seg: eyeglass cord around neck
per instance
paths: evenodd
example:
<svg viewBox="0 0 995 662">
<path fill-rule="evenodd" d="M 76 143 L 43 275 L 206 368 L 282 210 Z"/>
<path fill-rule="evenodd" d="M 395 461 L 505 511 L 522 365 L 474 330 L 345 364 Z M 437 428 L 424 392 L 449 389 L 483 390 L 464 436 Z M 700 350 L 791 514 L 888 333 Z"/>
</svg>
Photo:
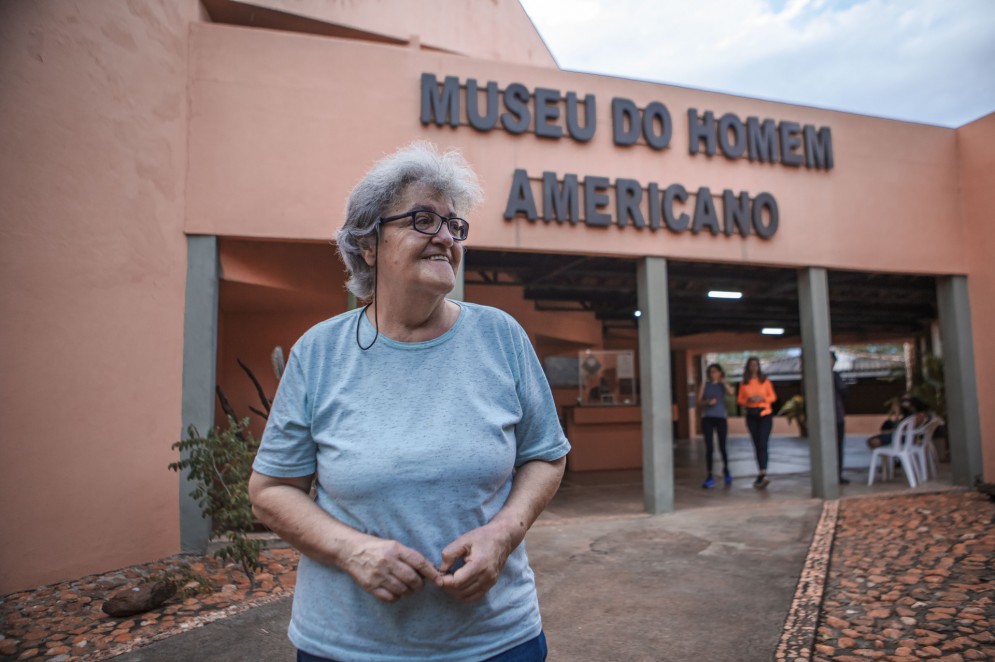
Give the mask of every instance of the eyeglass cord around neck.
<svg viewBox="0 0 995 662">
<path fill-rule="evenodd" d="M 376 243 L 374 273 L 374 296 L 372 301 L 364 306 L 357 318 L 356 331 L 356 341 L 359 348 L 363 351 L 369 350 L 376 342 L 379 336 L 378 315 L 378 305 L 374 309 L 376 335 L 369 345 L 364 347 L 360 340 L 360 330 L 361 322 L 366 313 L 367 309 L 376 302 L 377 289 L 379 280 L 378 266 L 379 246 L 379 240 L 381 224 L 378 220 L 376 234 Z"/>
</svg>

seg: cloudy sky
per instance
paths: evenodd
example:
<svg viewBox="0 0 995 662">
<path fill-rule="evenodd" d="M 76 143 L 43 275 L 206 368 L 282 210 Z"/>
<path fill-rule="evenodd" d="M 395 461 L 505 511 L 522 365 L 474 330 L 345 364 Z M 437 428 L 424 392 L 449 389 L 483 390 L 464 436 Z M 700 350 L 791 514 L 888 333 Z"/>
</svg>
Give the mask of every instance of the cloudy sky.
<svg viewBox="0 0 995 662">
<path fill-rule="evenodd" d="M 995 111 L 995 0 L 520 0 L 562 69 L 653 81 L 864 114 L 955 127 Z"/>
</svg>

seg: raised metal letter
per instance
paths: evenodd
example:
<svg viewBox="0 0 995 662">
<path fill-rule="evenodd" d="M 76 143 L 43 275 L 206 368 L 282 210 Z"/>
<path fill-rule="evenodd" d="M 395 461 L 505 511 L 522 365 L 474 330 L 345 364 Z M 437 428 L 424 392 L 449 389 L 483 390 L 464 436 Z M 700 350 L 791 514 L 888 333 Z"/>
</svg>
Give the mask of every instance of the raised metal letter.
<svg viewBox="0 0 995 662">
<path fill-rule="evenodd" d="M 779 216 L 777 204 L 775 199 L 770 193 L 762 193 L 754 197 L 752 215 L 753 225 L 758 236 L 765 239 L 771 238 L 777 231 L 779 220 Z M 766 209 L 769 221 L 764 225 L 764 210 Z"/>
<path fill-rule="evenodd" d="M 535 134 L 540 137 L 553 138 L 561 138 L 563 134 L 562 127 L 549 121 L 559 118 L 559 108 L 558 103 L 561 99 L 560 92 L 554 89 L 536 88 L 534 93 L 535 99 L 535 111 L 536 119 Z"/>
<path fill-rule="evenodd" d="M 605 177 L 588 177 L 584 179 L 585 206 L 585 223 L 594 226 L 609 226 L 611 222 L 611 215 L 598 211 L 598 208 L 606 206 L 609 200 L 606 192 L 609 187 L 609 179 Z"/>
<path fill-rule="evenodd" d="M 737 198 L 733 191 L 727 189 L 723 193 L 723 209 L 724 231 L 727 236 L 732 236 L 737 230 L 744 238 L 750 234 L 751 213 L 749 196 L 747 192 L 741 192 Z"/>
<path fill-rule="evenodd" d="M 689 152 L 693 155 L 697 154 L 699 149 L 699 144 L 703 139 L 705 143 L 705 153 L 709 156 L 713 156 L 716 151 L 716 141 L 714 117 L 712 111 L 706 111 L 701 121 L 699 121 L 696 108 L 689 108 L 688 113 L 689 141 Z"/>
<path fill-rule="evenodd" d="M 538 216 L 527 172 L 523 169 L 515 169 L 513 179 L 504 215 L 505 220 L 510 220 L 520 213 L 525 213 L 528 220 L 535 221 Z"/>
<path fill-rule="evenodd" d="M 833 160 L 831 132 L 829 127 L 823 127 L 817 130 L 812 125 L 804 125 L 804 136 L 806 160 L 807 167 L 811 168 L 832 169 L 834 164 Z"/>
<path fill-rule="evenodd" d="M 645 221 L 640 208 L 642 193 L 641 185 L 637 180 L 618 178 L 615 183 L 616 199 L 617 223 L 621 228 L 627 225 L 627 219 L 631 216 L 634 226 L 638 228 L 645 228 Z"/>
<path fill-rule="evenodd" d="M 423 73 L 421 77 L 421 121 L 424 125 L 434 121 L 438 126 L 444 125 L 447 121 L 452 128 L 458 126 L 460 117 L 459 100 L 459 81 L 457 77 L 447 76 L 444 81 L 443 88 L 440 94 L 436 75 L 429 73 Z"/>
<path fill-rule="evenodd" d="M 580 142 L 588 142 L 595 135 L 596 125 L 596 103 L 595 96 L 590 94 L 585 96 L 584 107 L 586 126 L 581 127 L 578 120 L 577 95 L 573 92 L 568 92 L 566 96 L 567 106 L 566 118 L 568 131 L 571 137 Z"/>
<path fill-rule="evenodd" d="M 672 133 L 672 124 L 669 112 L 664 104 L 653 101 L 644 109 L 642 122 L 644 138 L 651 147 L 658 150 L 662 150 L 668 147 Z M 655 120 L 659 120 L 661 128 L 660 133 L 655 133 Z"/>
<path fill-rule="evenodd" d="M 745 127 L 740 119 L 735 114 L 727 113 L 720 118 L 718 126 L 718 141 L 720 149 L 727 158 L 732 159 L 736 159 L 742 156 L 746 149 L 747 144 Z M 729 140 L 730 131 L 735 135 L 732 144 Z"/>
<path fill-rule="evenodd" d="M 673 214 L 673 203 L 674 199 L 678 199 L 683 203 L 687 203 L 688 195 L 686 190 L 681 184 L 674 184 L 665 189 L 663 201 L 663 213 L 664 221 L 668 229 L 676 233 L 679 233 L 687 230 L 690 220 L 689 216 L 683 212 L 676 219 Z"/>
<path fill-rule="evenodd" d="M 579 194 L 578 177 L 574 174 L 566 174 L 563 179 L 562 189 L 558 184 L 556 174 L 548 171 L 543 173 L 543 216 L 546 221 L 556 220 L 559 224 L 568 219 L 572 225 L 579 222 Z"/>
<path fill-rule="evenodd" d="M 703 229 L 707 227 L 713 235 L 719 234 L 720 230 L 719 223 L 713 199 L 709 187 L 700 187 L 696 195 L 696 201 L 692 229 L 692 234 L 697 234 Z"/>
<path fill-rule="evenodd" d="M 615 145 L 626 146 L 635 144 L 640 134 L 640 117 L 638 108 L 631 100 L 623 98 L 613 98 L 612 103 L 613 127 L 613 137 Z M 628 130 L 624 127 L 628 122 Z"/>
<path fill-rule="evenodd" d="M 466 81 L 466 105 L 468 122 L 475 129 L 479 131 L 489 131 L 496 126 L 498 119 L 498 87 L 496 82 L 488 82 L 486 86 L 486 115 L 480 116 L 479 109 L 478 84 L 476 80 L 471 78 Z"/>
<path fill-rule="evenodd" d="M 504 90 L 504 103 L 508 111 L 501 116 L 502 125 L 509 133 L 518 134 L 526 132 L 531 124 L 531 114 L 528 108 L 527 103 L 531 95 L 526 87 L 518 83 L 512 83 Z"/>
</svg>

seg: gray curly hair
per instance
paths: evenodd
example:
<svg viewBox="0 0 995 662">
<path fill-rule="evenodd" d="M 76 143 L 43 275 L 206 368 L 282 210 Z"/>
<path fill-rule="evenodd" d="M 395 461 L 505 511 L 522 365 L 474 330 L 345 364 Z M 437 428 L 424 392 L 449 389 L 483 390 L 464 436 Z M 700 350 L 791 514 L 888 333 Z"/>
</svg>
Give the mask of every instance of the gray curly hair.
<svg viewBox="0 0 995 662">
<path fill-rule="evenodd" d="M 346 204 L 345 222 L 336 235 L 337 250 L 349 273 L 347 287 L 358 299 L 369 300 L 373 297 L 376 273 L 363 259 L 362 251 L 375 242 L 379 219 L 400 202 L 408 188 L 413 185 L 424 185 L 434 194 L 444 197 L 452 203 L 456 215 L 466 216 L 483 198 L 477 176 L 461 154 L 454 149 L 441 154 L 435 145 L 426 141 L 417 141 L 376 162 L 351 192 Z"/>
</svg>

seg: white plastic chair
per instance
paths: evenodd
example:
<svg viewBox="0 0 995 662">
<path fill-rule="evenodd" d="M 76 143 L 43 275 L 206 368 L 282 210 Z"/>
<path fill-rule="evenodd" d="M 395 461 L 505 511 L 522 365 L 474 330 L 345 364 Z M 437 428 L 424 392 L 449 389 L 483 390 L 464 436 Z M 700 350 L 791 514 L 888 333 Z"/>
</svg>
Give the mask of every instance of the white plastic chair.
<svg viewBox="0 0 995 662">
<path fill-rule="evenodd" d="M 901 459 L 901 466 L 911 487 L 917 487 L 917 471 L 912 449 L 916 432 L 914 417 L 908 417 L 900 422 L 893 431 L 891 444 L 873 449 L 870 462 L 868 481 L 868 486 L 873 485 L 878 467 L 879 460 L 883 460 L 881 464 L 882 473 L 886 478 L 891 479 L 893 473 L 894 459 Z"/>
<path fill-rule="evenodd" d="M 930 420 L 918 428 L 914 430 L 913 442 L 909 449 L 915 461 L 915 469 L 918 481 L 923 482 L 929 479 L 930 475 L 935 477 L 937 473 L 938 455 L 933 440 L 934 434 L 943 421 L 939 416 L 933 416 Z"/>
</svg>

